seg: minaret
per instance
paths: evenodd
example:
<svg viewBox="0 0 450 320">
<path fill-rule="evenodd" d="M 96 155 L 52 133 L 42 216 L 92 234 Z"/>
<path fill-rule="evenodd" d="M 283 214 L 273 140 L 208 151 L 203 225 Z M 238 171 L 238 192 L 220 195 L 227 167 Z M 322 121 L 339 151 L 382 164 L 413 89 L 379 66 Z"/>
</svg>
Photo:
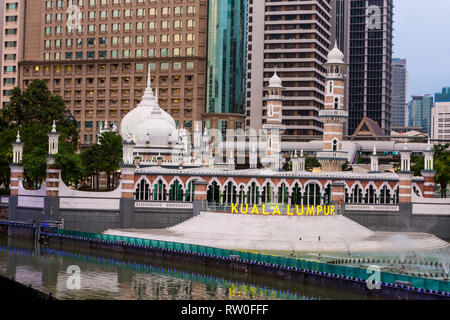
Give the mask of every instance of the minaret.
<svg viewBox="0 0 450 320">
<path fill-rule="evenodd" d="M 271 168 L 274 170 L 281 170 L 283 163 L 281 156 L 281 137 L 285 130 L 285 126 L 282 123 L 282 81 L 278 76 L 276 71 L 269 81 L 267 107 L 266 122 L 263 126 L 263 132 L 265 133 L 267 141 L 265 157 L 261 161 L 266 168 Z"/>
<path fill-rule="evenodd" d="M 424 186 L 424 198 L 434 198 L 435 190 L 435 177 L 437 172 L 434 169 L 433 163 L 434 161 L 433 157 L 434 153 L 433 149 L 431 145 L 430 140 L 428 140 L 427 148 L 424 152 L 425 157 L 424 162 L 424 170 L 421 171 L 421 175 L 423 176 L 425 181 Z"/>
<path fill-rule="evenodd" d="M 379 173 L 378 167 L 379 163 L 378 162 L 378 158 L 376 149 L 376 145 L 374 145 L 373 153 L 370 157 L 371 161 L 371 168 L 369 172 L 370 173 Z"/>
<path fill-rule="evenodd" d="M 334 172 L 341 171 L 342 166 L 348 158 L 348 153 L 343 151 L 342 145 L 344 125 L 348 119 L 348 112 L 345 108 L 344 100 L 345 88 L 345 81 L 344 76 L 346 65 L 344 62 L 344 55 L 337 47 L 337 43 L 335 46 L 328 54 L 327 61 L 324 66 L 327 70 L 325 104 L 324 109 L 319 112 L 319 116 L 324 124 L 323 133 L 323 151 L 318 153 L 317 157 L 322 166 L 322 171 L 327 172 Z"/>
</svg>

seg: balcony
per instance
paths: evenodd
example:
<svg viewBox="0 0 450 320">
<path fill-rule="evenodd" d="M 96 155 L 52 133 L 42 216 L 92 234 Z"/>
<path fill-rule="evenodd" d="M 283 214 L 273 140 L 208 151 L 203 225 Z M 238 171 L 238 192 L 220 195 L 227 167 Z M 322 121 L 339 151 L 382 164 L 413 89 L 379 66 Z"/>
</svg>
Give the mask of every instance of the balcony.
<svg viewBox="0 0 450 320">
<path fill-rule="evenodd" d="M 317 158 L 320 159 L 343 160 L 345 160 L 344 161 L 348 159 L 348 152 L 340 151 L 323 151 L 321 152 L 317 152 Z"/>
<path fill-rule="evenodd" d="M 324 109 L 319 111 L 319 117 L 323 118 L 328 117 L 335 117 L 348 118 L 349 114 L 350 113 L 346 110 L 338 109 Z"/>
</svg>

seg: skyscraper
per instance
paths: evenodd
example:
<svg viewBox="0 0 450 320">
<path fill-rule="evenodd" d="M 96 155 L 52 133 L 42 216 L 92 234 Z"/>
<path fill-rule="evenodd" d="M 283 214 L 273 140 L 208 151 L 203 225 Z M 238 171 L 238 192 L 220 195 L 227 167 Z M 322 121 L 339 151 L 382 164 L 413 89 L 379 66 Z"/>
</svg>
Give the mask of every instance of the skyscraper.
<svg viewBox="0 0 450 320">
<path fill-rule="evenodd" d="M 247 0 L 210 0 L 208 3 L 208 33 L 207 76 L 206 111 L 204 115 L 204 119 L 209 126 L 220 129 L 224 133 L 229 129 L 235 129 L 243 128 L 244 120 L 245 96 L 245 68 L 246 16 Z"/>
<path fill-rule="evenodd" d="M 277 1 L 263 0 L 259 1 L 249 1 L 248 16 L 247 73 L 247 87 L 246 118 L 247 126 L 258 131 L 267 121 L 267 102 L 268 98 L 267 89 L 269 80 L 276 70 L 279 77 L 283 79 L 282 121 L 286 128 L 285 135 L 306 136 L 321 136 L 323 132 L 323 124 L 317 115 L 324 105 L 325 80 L 326 72 L 323 65 L 326 61 L 326 56 L 332 46 L 330 42 L 332 35 L 332 0 L 314 0 L 305 2 L 299 1 L 294 2 L 285 0 Z"/>
<path fill-rule="evenodd" d="M 25 89 L 32 79 L 44 79 L 53 94 L 62 96 L 79 126 L 81 143 L 85 145 L 95 142 L 96 136 L 106 119 L 109 125 L 115 124 L 119 126 L 122 117 L 139 103 L 146 83 L 147 71 L 150 67 L 153 88 L 157 90 L 160 106 L 172 115 L 180 127 L 190 128 L 195 120 L 201 120 L 205 110 L 207 21 L 207 0 L 152 1 L 136 0 L 82 0 L 76 1 L 34 0 L 19 2 L 19 9 L 25 12 L 27 18 L 24 27 L 18 30 L 24 34 L 23 42 L 18 35 L 16 51 L 23 44 L 23 50 L 18 50 L 16 60 L 19 64 L 20 80 L 14 84 Z M 23 51 L 24 57 L 19 56 Z"/>
<path fill-rule="evenodd" d="M 0 58 L 1 60 L 0 64 L 2 69 L 0 78 L 1 78 L 0 106 L 3 107 L 9 103 L 13 88 L 19 85 L 18 81 L 19 79 L 18 62 L 21 60 L 23 51 L 23 42 L 24 30 L 23 30 L 25 6 L 26 2 L 23 0 L 6 0 L 1 2 L 3 19 L 2 20 L 3 24 L 0 29 L 2 41 L 1 42 L 2 50 Z"/>
<path fill-rule="evenodd" d="M 348 133 L 352 134 L 359 124 L 364 116 L 368 117 L 377 122 L 387 135 L 390 134 L 392 105 L 391 97 L 392 83 L 392 44 L 393 22 L 393 0 L 349 0 L 349 19 L 348 62 L 349 66 L 348 79 L 349 92 L 348 97 L 349 118 Z"/>
<path fill-rule="evenodd" d="M 406 125 L 406 111 L 407 107 L 408 87 L 408 73 L 406 67 L 407 61 L 405 59 L 393 58 L 393 66 L 392 97 L 392 110 L 391 127 L 402 127 Z"/>
<path fill-rule="evenodd" d="M 450 87 L 444 87 L 440 93 L 435 93 L 435 102 L 450 102 Z"/>
<path fill-rule="evenodd" d="M 412 96 L 412 100 L 409 104 L 409 117 L 408 126 L 413 127 L 421 127 L 423 132 L 425 132 L 431 135 L 431 117 L 433 105 L 433 95 L 425 95 L 423 96 Z"/>
</svg>

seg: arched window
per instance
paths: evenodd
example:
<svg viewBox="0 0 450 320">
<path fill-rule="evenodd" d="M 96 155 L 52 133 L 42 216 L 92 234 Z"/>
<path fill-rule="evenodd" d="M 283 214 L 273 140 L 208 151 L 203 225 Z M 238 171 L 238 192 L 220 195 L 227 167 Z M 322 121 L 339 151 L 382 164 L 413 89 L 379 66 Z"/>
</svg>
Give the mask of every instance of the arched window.
<svg viewBox="0 0 450 320">
<path fill-rule="evenodd" d="M 237 194 L 236 189 L 236 188 L 230 180 L 226 186 L 225 186 L 223 195 L 224 199 L 223 198 L 223 203 L 231 204 L 232 203 L 236 203 Z"/>
<path fill-rule="evenodd" d="M 135 192 L 135 200 L 149 200 L 150 198 L 150 186 L 148 182 L 144 179 L 142 179 L 137 185 Z"/>
<path fill-rule="evenodd" d="M 194 186 L 193 181 L 192 181 L 188 183 L 188 186 L 185 193 L 185 201 L 194 201 L 195 188 L 195 184 Z"/>
<path fill-rule="evenodd" d="M 339 107 L 339 98 L 336 97 L 334 101 L 334 109 L 338 109 Z"/>
<path fill-rule="evenodd" d="M 182 201 L 183 199 L 183 191 L 181 183 L 177 180 L 176 180 L 170 185 L 169 196 L 169 200 L 172 201 Z"/>
<path fill-rule="evenodd" d="M 385 186 L 381 189 L 380 194 L 380 203 L 383 204 L 390 204 L 391 202 L 391 196 L 389 188 L 386 186 Z"/>
<path fill-rule="evenodd" d="M 333 151 L 337 151 L 337 143 L 338 143 L 337 139 L 333 139 Z"/>
<path fill-rule="evenodd" d="M 278 187 L 278 203 L 288 204 L 289 193 L 288 192 L 288 188 L 285 183 L 282 183 L 280 187 Z"/>
<path fill-rule="evenodd" d="M 316 206 L 321 204 L 321 196 L 320 187 L 318 184 L 314 183 L 310 183 L 306 186 L 305 190 L 304 195 L 303 205 L 312 206 Z"/>
<path fill-rule="evenodd" d="M 247 203 L 252 204 L 259 204 L 260 197 L 259 190 L 259 186 L 257 186 L 255 182 L 251 182 L 253 183 L 248 187 L 247 198 Z"/>
<path fill-rule="evenodd" d="M 351 195 L 351 202 L 354 203 L 362 203 L 362 190 L 358 185 L 354 185 L 356 186 L 354 187 Z"/>
<path fill-rule="evenodd" d="M 167 191 L 166 186 L 160 178 L 154 186 L 153 199 L 153 200 L 158 201 L 166 201 L 167 195 Z"/>
<path fill-rule="evenodd" d="M 292 189 L 291 198 L 291 204 L 294 205 L 300 205 L 301 203 L 301 187 L 297 184 L 299 183 L 295 183 L 295 184 Z"/>
<path fill-rule="evenodd" d="M 214 181 L 210 184 L 212 185 L 209 185 L 207 193 L 207 201 L 210 203 L 220 204 L 220 188 L 216 181 Z"/>
<path fill-rule="evenodd" d="M 366 192 L 365 197 L 365 203 L 369 203 L 371 204 L 376 203 L 376 195 L 374 187 L 371 185 L 370 185 Z"/>
<path fill-rule="evenodd" d="M 272 187 L 269 182 L 263 187 L 262 196 L 262 202 L 265 203 L 272 203 Z"/>
<path fill-rule="evenodd" d="M 331 80 L 329 83 L 329 93 L 332 94 L 333 92 L 333 83 Z"/>
</svg>

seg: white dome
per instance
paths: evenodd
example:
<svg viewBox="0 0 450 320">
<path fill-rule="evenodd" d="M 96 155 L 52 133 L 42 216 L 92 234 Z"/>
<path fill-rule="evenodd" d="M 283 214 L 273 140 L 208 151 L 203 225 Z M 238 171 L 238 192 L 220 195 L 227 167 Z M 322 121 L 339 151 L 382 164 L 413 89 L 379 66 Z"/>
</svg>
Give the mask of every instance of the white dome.
<svg viewBox="0 0 450 320">
<path fill-rule="evenodd" d="M 269 87 L 277 88 L 281 88 L 282 86 L 282 82 L 281 78 L 277 75 L 276 70 L 274 74 L 270 79 L 269 82 Z"/>
<path fill-rule="evenodd" d="M 337 43 L 335 43 L 335 47 L 328 53 L 327 59 L 327 63 L 330 64 L 344 64 L 344 55 L 341 50 L 337 47 Z"/>
<path fill-rule="evenodd" d="M 162 119 L 150 119 L 146 121 L 139 125 L 135 132 L 134 140 L 137 145 L 145 145 L 148 143 L 153 147 L 157 146 L 160 147 L 166 147 L 169 142 L 169 138 L 172 133 L 172 127 L 168 126 L 166 120 Z"/>
<path fill-rule="evenodd" d="M 128 140 L 133 139 L 138 146 L 150 142 L 151 146 L 167 146 L 169 139 L 173 139 L 176 134 L 176 125 L 172 116 L 160 108 L 157 99 L 154 95 L 150 85 L 150 75 L 149 73 L 147 87 L 144 93 L 142 100 L 136 108 L 132 110 L 122 119 L 120 133 L 124 140 Z"/>
</svg>

